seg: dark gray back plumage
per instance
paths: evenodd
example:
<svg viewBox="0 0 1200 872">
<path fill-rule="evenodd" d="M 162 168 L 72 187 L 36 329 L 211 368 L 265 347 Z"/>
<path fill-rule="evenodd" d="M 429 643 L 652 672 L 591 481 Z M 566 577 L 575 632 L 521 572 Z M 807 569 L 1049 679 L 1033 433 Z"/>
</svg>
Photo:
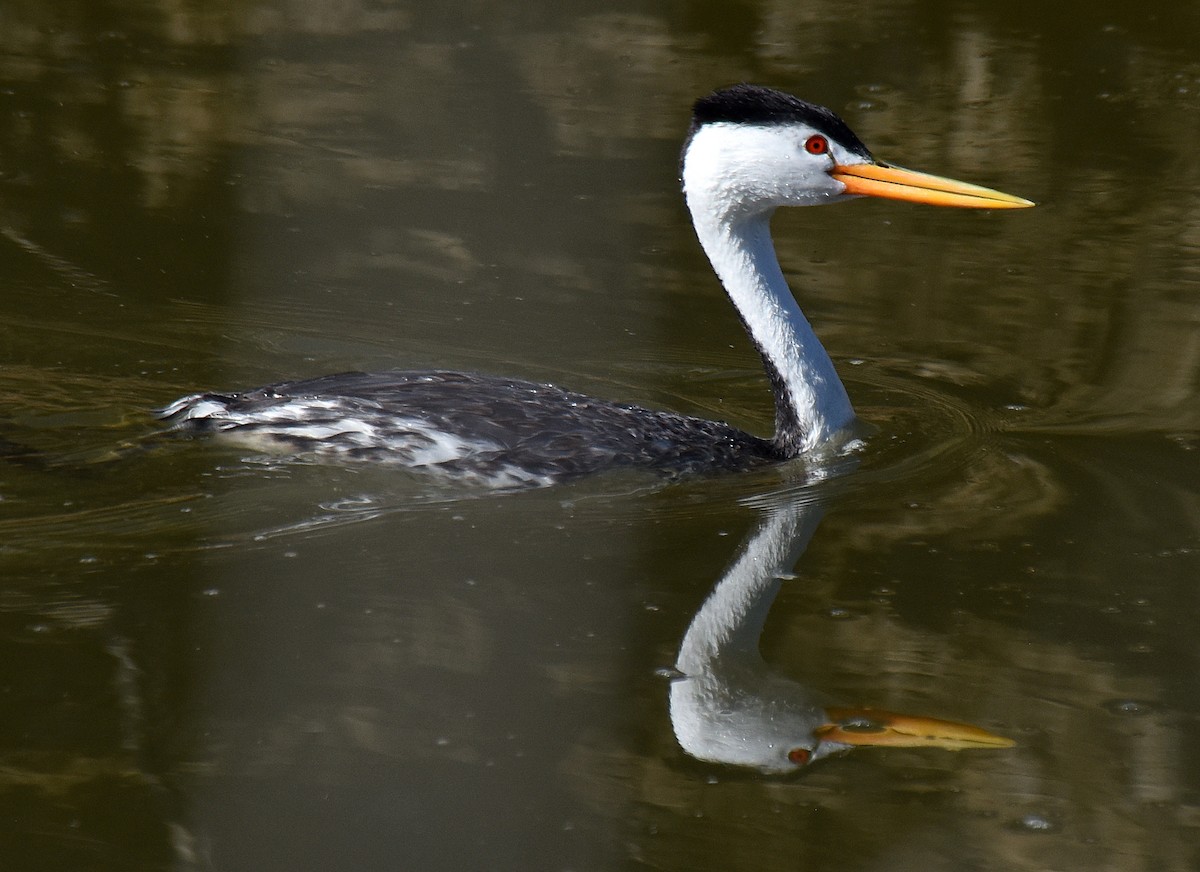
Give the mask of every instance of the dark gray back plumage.
<svg viewBox="0 0 1200 872">
<path fill-rule="evenodd" d="M 302 381 L 278 383 L 246 392 L 198 394 L 172 406 L 164 420 L 196 430 L 235 431 L 242 436 L 261 436 L 287 445 L 296 452 L 340 453 L 353 459 L 403 462 L 403 457 L 383 443 L 366 447 L 349 438 L 340 445 L 337 436 L 309 437 L 314 428 L 338 428 L 341 421 L 367 422 L 384 433 L 407 414 L 434 430 L 495 446 L 465 458 L 436 464 L 441 472 L 487 478 L 515 468 L 532 478 L 560 481 L 613 468 L 647 468 L 671 474 L 742 469 L 784 459 L 772 443 L 720 422 L 597 399 L 548 385 L 501 377 L 441 371 L 369 373 L 350 372 Z M 271 413 L 306 398 L 330 401 L 327 409 L 306 408 L 302 420 Z M 190 417 L 191 412 L 214 404 L 222 408 L 221 414 Z M 411 430 L 396 431 L 397 441 L 413 439 Z"/>
</svg>

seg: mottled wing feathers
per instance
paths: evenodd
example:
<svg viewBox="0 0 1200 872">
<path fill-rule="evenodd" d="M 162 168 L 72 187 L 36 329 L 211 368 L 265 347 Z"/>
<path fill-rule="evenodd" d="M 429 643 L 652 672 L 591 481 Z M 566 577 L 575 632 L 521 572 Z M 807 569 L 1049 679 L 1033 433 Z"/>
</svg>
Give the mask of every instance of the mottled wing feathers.
<svg viewBox="0 0 1200 872">
<path fill-rule="evenodd" d="M 180 428 L 216 431 L 248 441 L 278 444 L 298 453 L 337 454 L 352 458 L 437 468 L 449 474 L 507 484 L 545 484 L 612 468 L 652 468 L 674 473 L 712 469 L 742 468 L 778 458 L 770 443 L 721 423 L 597 399 L 551 386 L 513 379 L 443 371 L 345 373 L 301 381 L 280 383 L 237 394 L 197 394 L 180 400 L 160 412 L 163 419 Z"/>
</svg>

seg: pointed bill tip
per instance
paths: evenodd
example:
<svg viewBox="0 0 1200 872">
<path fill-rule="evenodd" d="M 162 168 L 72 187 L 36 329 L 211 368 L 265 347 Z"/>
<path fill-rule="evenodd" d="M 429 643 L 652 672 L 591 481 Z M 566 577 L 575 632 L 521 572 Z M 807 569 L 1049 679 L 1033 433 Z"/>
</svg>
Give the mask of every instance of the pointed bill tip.
<svg viewBox="0 0 1200 872">
<path fill-rule="evenodd" d="M 901 200 L 930 205 L 962 208 L 1011 209 L 1033 207 L 1035 203 L 1026 199 L 981 186 L 943 177 L 876 163 L 834 166 L 831 176 L 845 186 L 845 194 Z"/>
</svg>

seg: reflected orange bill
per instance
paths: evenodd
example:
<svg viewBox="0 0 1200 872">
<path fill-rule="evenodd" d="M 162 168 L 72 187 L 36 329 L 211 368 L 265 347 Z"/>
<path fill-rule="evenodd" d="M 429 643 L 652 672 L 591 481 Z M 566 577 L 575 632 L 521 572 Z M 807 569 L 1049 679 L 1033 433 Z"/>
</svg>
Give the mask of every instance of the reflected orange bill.
<svg viewBox="0 0 1200 872">
<path fill-rule="evenodd" d="M 821 740 L 857 746 L 909 747 L 936 747 L 951 750 L 1012 747 L 1016 742 L 970 724 L 867 708 L 831 708 L 826 710 L 830 722 L 818 728 L 813 733 Z"/>
</svg>

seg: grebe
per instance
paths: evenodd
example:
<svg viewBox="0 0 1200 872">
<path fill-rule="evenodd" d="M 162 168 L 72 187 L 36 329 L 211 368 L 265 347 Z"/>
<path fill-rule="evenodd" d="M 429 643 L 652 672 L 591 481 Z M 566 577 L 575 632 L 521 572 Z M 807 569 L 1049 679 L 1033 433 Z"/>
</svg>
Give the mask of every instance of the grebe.
<svg viewBox="0 0 1200 872">
<path fill-rule="evenodd" d="M 750 467 L 838 449 L 847 440 L 854 418 L 852 405 L 829 357 L 790 292 L 774 252 L 768 223 L 777 207 L 827 204 L 863 195 L 967 208 L 1021 208 L 1032 202 L 971 184 L 896 168 L 878 161 L 835 112 L 773 89 L 741 83 L 697 100 L 682 155 L 682 186 L 698 239 L 760 354 L 774 394 L 776 418 L 774 438 L 763 439 L 722 423 L 593 398 L 544 384 L 490 376 L 440 371 L 347 373 L 270 385 L 245 392 L 194 394 L 177 400 L 160 411 L 160 417 L 178 429 L 214 432 L 275 451 L 395 463 L 499 486 L 542 485 L 612 468 L 651 468 L 673 473 Z"/>
</svg>

